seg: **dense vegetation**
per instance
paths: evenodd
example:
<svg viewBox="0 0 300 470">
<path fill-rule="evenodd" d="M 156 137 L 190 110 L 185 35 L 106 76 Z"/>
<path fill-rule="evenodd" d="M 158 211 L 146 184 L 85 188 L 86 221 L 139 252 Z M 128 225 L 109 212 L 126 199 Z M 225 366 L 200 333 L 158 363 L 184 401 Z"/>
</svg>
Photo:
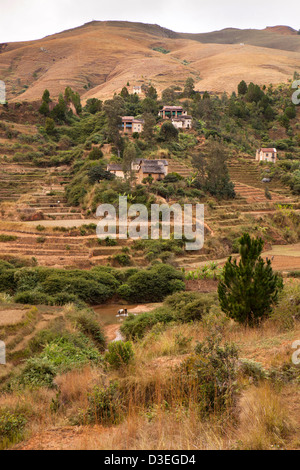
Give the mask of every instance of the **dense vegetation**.
<svg viewBox="0 0 300 470">
<path fill-rule="evenodd" d="M 63 305 L 72 302 L 80 306 L 84 302 L 92 305 L 101 304 L 111 299 L 117 294 L 122 298 L 132 302 L 142 302 L 161 301 L 168 295 L 185 289 L 184 275 L 171 266 L 159 263 L 147 270 L 129 269 L 122 271 L 108 267 L 94 267 L 90 271 L 54 269 L 41 267 L 27 267 L 17 268 L 8 262 L 0 261 L 0 291 L 14 296 L 16 302 L 25 304 L 46 305 Z"/>
</svg>

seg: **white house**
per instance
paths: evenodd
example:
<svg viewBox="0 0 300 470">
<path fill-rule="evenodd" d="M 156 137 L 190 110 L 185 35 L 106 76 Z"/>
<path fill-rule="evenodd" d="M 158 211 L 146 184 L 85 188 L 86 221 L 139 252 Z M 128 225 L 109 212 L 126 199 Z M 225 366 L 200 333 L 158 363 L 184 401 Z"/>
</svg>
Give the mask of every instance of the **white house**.
<svg viewBox="0 0 300 470">
<path fill-rule="evenodd" d="M 133 94 L 141 95 L 142 93 L 142 87 L 140 86 L 133 86 Z"/>
<path fill-rule="evenodd" d="M 275 148 L 261 148 L 256 151 L 256 160 L 259 161 L 263 161 L 272 163 L 276 163 L 277 159 L 277 149 Z"/>
<path fill-rule="evenodd" d="M 125 177 L 124 171 L 122 165 L 118 164 L 108 164 L 107 167 L 107 171 L 113 174 L 117 177 L 124 179 Z"/>
<path fill-rule="evenodd" d="M 176 129 L 191 129 L 192 127 L 192 116 L 187 115 L 183 115 L 183 116 L 175 118 L 172 118 L 172 123 Z"/>
</svg>

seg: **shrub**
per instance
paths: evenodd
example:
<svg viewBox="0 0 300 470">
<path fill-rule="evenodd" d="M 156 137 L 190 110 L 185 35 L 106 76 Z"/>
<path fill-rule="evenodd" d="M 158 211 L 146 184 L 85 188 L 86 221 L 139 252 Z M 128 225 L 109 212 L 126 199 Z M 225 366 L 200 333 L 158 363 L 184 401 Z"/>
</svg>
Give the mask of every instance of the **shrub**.
<svg viewBox="0 0 300 470">
<path fill-rule="evenodd" d="M 240 361 L 239 372 L 244 376 L 249 377 L 257 383 L 261 380 L 266 379 L 268 374 L 266 372 L 261 364 L 252 360 L 245 359 L 241 359 Z"/>
<path fill-rule="evenodd" d="M 121 416 L 122 412 L 122 406 L 117 383 L 111 383 L 109 386 L 101 388 L 97 387 L 94 388 L 93 392 L 88 395 L 89 407 L 87 413 L 87 419 L 89 423 L 98 423 L 103 425 L 116 424 L 120 421 Z"/>
<path fill-rule="evenodd" d="M 113 257 L 113 260 L 119 264 L 121 266 L 130 266 L 131 262 L 131 258 L 128 254 L 122 253 L 124 254 L 118 254 Z"/>
<path fill-rule="evenodd" d="M 18 414 L 5 410 L 0 410 L 0 450 L 2 450 L 17 442 L 22 439 L 23 434 L 26 423 L 26 419 L 22 414 Z"/>
<path fill-rule="evenodd" d="M 125 300 L 130 300 L 132 296 L 132 291 L 129 285 L 125 284 L 123 284 L 118 288 L 117 293 L 119 296 L 120 297 Z"/>
<path fill-rule="evenodd" d="M 18 303 L 27 305 L 54 305 L 56 304 L 55 299 L 55 297 L 48 295 L 38 291 L 23 291 L 25 292 L 20 292 L 15 295 L 14 299 L 15 303 Z"/>
<path fill-rule="evenodd" d="M 46 281 L 42 283 L 42 287 L 45 292 L 50 295 L 55 295 L 60 292 L 67 292 L 76 295 L 82 300 L 91 304 L 100 304 L 109 299 L 112 295 L 112 291 L 109 287 L 90 279 L 86 279 L 82 276 L 74 277 L 66 273 L 65 275 L 54 274 L 48 277 Z"/>
<path fill-rule="evenodd" d="M 98 148 L 94 148 L 89 154 L 88 159 L 94 161 L 94 160 L 98 160 L 102 158 L 103 158 L 103 152 Z"/>
<path fill-rule="evenodd" d="M 134 357 L 134 353 L 131 342 L 116 341 L 109 344 L 108 348 L 108 352 L 105 356 L 106 361 L 109 363 L 112 368 L 117 369 L 121 368 L 127 365 L 132 361 Z"/>
<path fill-rule="evenodd" d="M 42 358 L 38 357 L 27 359 L 25 367 L 18 378 L 18 382 L 22 385 L 26 386 L 39 387 L 43 387 L 43 386 L 51 388 L 53 387 L 53 381 L 57 373 L 57 370 L 52 362 L 46 357 Z"/>
<path fill-rule="evenodd" d="M 218 413 L 230 410 L 235 405 L 237 396 L 237 373 L 238 355 L 236 347 L 227 343 L 222 346 L 220 337 L 212 336 L 196 346 L 195 355 L 186 360 L 182 365 L 180 369 L 180 379 L 188 390 L 194 390 L 202 412 L 210 412 Z"/>
<path fill-rule="evenodd" d="M 17 236 L 13 236 L 9 235 L 0 234 L 0 242 L 6 242 L 15 241 L 19 238 Z"/>
<path fill-rule="evenodd" d="M 92 339 L 96 344 L 100 351 L 104 351 L 106 346 L 106 340 L 104 334 L 101 329 L 95 317 L 94 313 L 90 311 L 85 310 L 83 311 L 78 311 L 72 318 L 76 325 L 79 330 L 86 335 Z"/>
<path fill-rule="evenodd" d="M 171 266 L 161 264 L 151 268 L 151 269 L 138 272 L 129 278 L 127 283 L 129 286 L 132 292 L 131 300 L 139 302 L 160 302 L 167 296 L 179 290 L 185 290 L 185 285 L 183 281 L 184 277 L 183 274 Z M 181 283 L 175 282 L 172 281 L 181 281 Z"/>
<path fill-rule="evenodd" d="M 179 314 L 180 320 L 184 322 L 197 321 L 201 321 L 204 316 L 208 314 L 212 306 L 216 304 L 217 300 L 216 295 L 212 294 L 200 294 L 198 298 L 192 302 L 187 304 L 182 310 Z"/>
<path fill-rule="evenodd" d="M 131 339 L 136 340 L 144 337 L 147 332 L 153 328 L 153 326 L 159 323 L 167 324 L 177 320 L 174 314 L 171 310 L 164 307 L 162 307 L 155 310 L 154 312 L 141 314 L 137 316 L 130 315 L 124 322 L 121 327 L 121 331 L 127 339 Z"/>
</svg>

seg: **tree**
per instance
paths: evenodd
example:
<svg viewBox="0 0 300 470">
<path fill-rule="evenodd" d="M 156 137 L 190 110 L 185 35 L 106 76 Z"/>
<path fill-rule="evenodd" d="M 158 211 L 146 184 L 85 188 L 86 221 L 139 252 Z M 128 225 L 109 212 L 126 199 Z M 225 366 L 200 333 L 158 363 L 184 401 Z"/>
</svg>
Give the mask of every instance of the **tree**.
<svg viewBox="0 0 300 470">
<path fill-rule="evenodd" d="M 65 97 L 65 102 L 68 104 L 72 103 L 74 106 L 77 114 L 80 114 L 82 110 L 81 101 L 79 93 L 75 92 L 70 88 L 72 87 L 67 87 L 65 90 L 65 94 L 64 99 Z"/>
<path fill-rule="evenodd" d="M 282 279 L 278 275 L 273 272 L 270 260 L 264 261 L 261 256 L 264 243 L 261 238 L 256 239 L 252 239 L 247 232 L 239 240 L 240 261 L 234 260 L 230 256 L 224 267 L 223 278 L 220 282 L 218 288 L 218 293 L 221 309 L 230 317 L 238 322 L 252 327 L 259 324 L 272 310 L 272 306 L 277 302 L 279 292 L 283 287 Z"/>
<path fill-rule="evenodd" d="M 296 107 L 294 106 L 290 106 L 285 109 L 285 115 L 289 118 L 287 119 L 292 119 L 296 118 Z"/>
<path fill-rule="evenodd" d="M 120 130 L 122 122 L 121 117 L 124 111 L 124 99 L 120 96 L 114 96 L 114 98 L 110 100 L 105 101 L 103 108 L 105 112 L 107 119 L 107 125 L 106 127 L 108 138 L 117 148 L 119 151 L 121 148 L 121 143 Z"/>
<path fill-rule="evenodd" d="M 167 121 L 162 126 L 160 130 L 160 136 L 161 140 L 166 141 L 178 140 L 178 131 L 173 125 L 171 122 Z"/>
<path fill-rule="evenodd" d="M 227 166 L 227 160 L 228 156 L 226 148 L 221 141 L 210 140 L 206 150 L 206 154 L 201 152 L 194 155 L 193 158 L 193 163 L 195 167 L 199 172 L 197 180 L 197 187 L 202 190 L 209 193 L 214 196 L 221 198 L 234 198 L 235 196 L 234 186 L 230 179 L 230 178 Z"/>
<path fill-rule="evenodd" d="M 39 107 L 39 112 L 45 116 L 49 116 L 50 113 L 49 104 L 51 102 L 49 90 L 46 89 L 43 94 L 42 99 L 42 104 L 40 108 Z"/>
<path fill-rule="evenodd" d="M 145 98 L 142 102 L 142 109 L 143 113 L 150 113 L 157 117 L 158 114 L 158 105 L 157 101 L 151 98 Z"/>
<path fill-rule="evenodd" d="M 152 86 L 149 87 L 147 87 L 145 91 L 145 95 L 146 97 L 156 101 L 158 97 L 157 89 Z"/>
<path fill-rule="evenodd" d="M 154 127 L 156 124 L 156 120 L 152 113 L 144 113 L 143 118 L 144 122 L 144 126 L 142 135 L 145 140 L 149 142 L 151 142 L 154 136 Z"/>
<path fill-rule="evenodd" d="M 166 88 L 162 93 L 162 102 L 166 105 L 175 105 L 177 101 L 177 97 L 175 92 L 173 88 Z"/>
<path fill-rule="evenodd" d="M 125 100 L 127 100 L 129 97 L 130 96 L 128 91 L 127 87 L 123 87 L 123 88 L 120 93 L 120 96 Z"/>
<path fill-rule="evenodd" d="M 259 86 L 251 82 L 248 87 L 248 90 L 245 96 L 246 96 L 246 100 L 249 102 L 253 102 L 258 103 L 264 97 L 264 93 Z"/>
<path fill-rule="evenodd" d="M 184 89 L 184 96 L 188 97 L 190 98 L 194 93 L 195 86 L 195 82 L 193 78 L 191 77 L 189 77 L 186 81 Z"/>
<path fill-rule="evenodd" d="M 132 162 L 136 161 L 137 155 L 135 145 L 131 142 L 129 142 L 125 148 L 123 155 L 123 162 L 122 167 L 124 172 L 126 176 L 128 176 L 130 180 L 133 179 L 133 173 L 131 167 Z"/>
<path fill-rule="evenodd" d="M 115 175 L 105 170 L 103 163 L 101 163 L 92 167 L 91 167 L 88 173 L 89 183 L 94 184 L 100 181 L 101 180 L 113 180 L 115 177 Z"/>
<path fill-rule="evenodd" d="M 48 89 L 46 89 L 43 94 L 42 101 L 47 102 L 45 103 L 50 103 L 51 101 L 50 97 L 50 93 Z"/>
<path fill-rule="evenodd" d="M 246 95 L 247 91 L 248 91 L 248 87 L 245 81 L 243 80 L 239 83 L 238 88 L 238 95 Z"/>
<path fill-rule="evenodd" d="M 102 101 L 95 98 L 93 98 L 87 100 L 86 105 L 84 109 L 87 112 L 92 114 L 96 114 L 96 113 L 101 111 L 102 109 Z"/>
<path fill-rule="evenodd" d="M 46 118 L 45 127 L 45 132 L 49 135 L 55 135 L 56 131 L 55 124 L 54 120 L 50 118 Z"/>
<path fill-rule="evenodd" d="M 53 118 L 57 121 L 67 121 L 67 115 L 68 109 L 66 103 L 62 94 L 60 94 L 59 97 L 59 101 L 57 105 L 54 108 L 52 112 L 52 114 Z"/>
</svg>

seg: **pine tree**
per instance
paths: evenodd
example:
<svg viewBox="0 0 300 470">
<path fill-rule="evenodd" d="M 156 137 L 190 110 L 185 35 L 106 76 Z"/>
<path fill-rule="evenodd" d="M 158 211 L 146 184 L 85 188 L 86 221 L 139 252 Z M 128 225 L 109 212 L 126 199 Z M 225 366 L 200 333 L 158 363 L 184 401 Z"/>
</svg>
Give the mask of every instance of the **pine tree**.
<svg viewBox="0 0 300 470">
<path fill-rule="evenodd" d="M 252 239 L 247 232 L 239 239 L 240 249 L 240 259 L 239 263 L 230 257 L 225 265 L 223 273 L 223 280 L 220 281 L 218 288 L 219 299 L 222 310 L 230 317 L 242 324 L 253 326 L 257 325 L 272 311 L 272 307 L 277 301 L 279 292 L 283 287 L 282 279 L 277 274 L 273 272 L 270 260 L 264 261 L 261 256 L 264 243 L 261 238 L 256 239 Z"/>
<path fill-rule="evenodd" d="M 247 91 L 248 91 L 248 87 L 245 81 L 243 80 L 239 83 L 238 88 L 238 94 L 241 95 L 246 95 Z"/>
<path fill-rule="evenodd" d="M 49 116 L 50 112 L 49 103 L 51 102 L 49 90 L 46 89 L 43 94 L 42 99 L 42 104 L 39 109 L 40 114 L 42 114 L 45 116 Z"/>
</svg>

